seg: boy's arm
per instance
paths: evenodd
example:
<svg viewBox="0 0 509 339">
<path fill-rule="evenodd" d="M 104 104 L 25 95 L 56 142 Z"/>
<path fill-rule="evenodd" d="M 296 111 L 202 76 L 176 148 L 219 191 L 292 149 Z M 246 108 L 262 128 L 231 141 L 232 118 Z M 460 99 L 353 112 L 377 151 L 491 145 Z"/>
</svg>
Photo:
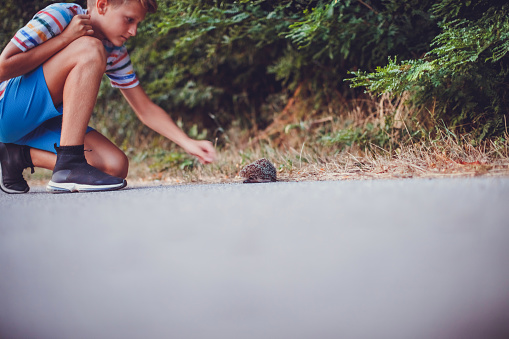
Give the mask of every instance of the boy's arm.
<svg viewBox="0 0 509 339">
<path fill-rule="evenodd" d="M 201 163 L 206 164 L 213 162 L 216 156 L 215 150 L 211 142 L 204 140 L 195 140 L 188 137 L 173 121 L 169 115 L 149 98 L 140 85 L 127 89 L 120 89 L 126 99 L 141 121 L 150 128 L 174 142 L 181 147 L 188 153 L 197 157 Z"/>
<path fill-rule="evenodd" d="M 62 33 L 31 49 L 23 53 L 13 42 L 9 42 L 0 55 L 0 82 L 25 74 L 35 69 L 76 39 L 82 36 L 93 35 L 93 32 L 89 15 L 76 15 Z"/>
</svg>

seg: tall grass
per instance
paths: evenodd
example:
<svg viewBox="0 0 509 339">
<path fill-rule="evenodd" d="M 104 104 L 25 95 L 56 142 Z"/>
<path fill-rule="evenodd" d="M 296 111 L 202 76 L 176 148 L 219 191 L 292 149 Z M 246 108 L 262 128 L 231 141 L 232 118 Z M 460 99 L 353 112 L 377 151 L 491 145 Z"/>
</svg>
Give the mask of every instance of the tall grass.
<svg viewBox="0 0 509 339">
<path fill-rule="evenodd" d="M 339 95 L 320 109 L 316 109 L 312 101 L 296 96 L 279 112 L 274 112 L 274 121 L 262 130 L 243 130 L 234 123 L 229 129 L 224 129 L 219 125 L 215 131 L 209 131 L 208 136 L 218 147 L 218 159 L 214 164 L 203 166 L 173 145 L 157 137 L 153 137 L 150 142 L 145 140 L 136 151 L 131 152 L 131 181 L 142 183 L 156 182 L 179 183 L 218 183 L 239 181 L 238 172 L 245 165 L 262 157 L 267 158 L 273 162 L 278 170 L 278 179 L 285 181 L 336 180 L 474 176 L 509 176 L 509 134 L 493 139 L 479 142 L 470 135 L 457 135 L 433 119 L 433 109 L 418 110 L 407 103 L 406 98 L 392 99 L 387 95 L 346 100 Z M 181 127 L 194 137 L 203 137 L 207 134 L 198 130 L 196 126 Z"/>
</svg>

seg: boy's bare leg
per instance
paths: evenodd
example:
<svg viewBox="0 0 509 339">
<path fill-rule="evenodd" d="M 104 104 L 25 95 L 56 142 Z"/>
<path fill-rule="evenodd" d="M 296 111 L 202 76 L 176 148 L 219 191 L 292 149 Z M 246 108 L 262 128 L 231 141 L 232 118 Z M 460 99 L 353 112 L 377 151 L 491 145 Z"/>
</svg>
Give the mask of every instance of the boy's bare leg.
<svg viewBox="0 0 509 339">
<path fill-rule="evenodd" d="M 91 131 L 85 135 L 85 149 L 90 151 L 84 152 L 88 163 L 106 173 L 116 177 L 125 178 L 127 177 L 129 164 L 128 159 L 124 152 L 103 135 L 96 131 Z"/>
<path fill-rule="evenodd" d="M 127 183 L 123 178 L 113 176 L 89 164 L 86 158 L 84 148 L 86 131 L 96 100 L 101 80 L 106 68 L 106 52 L 102 42 L 96 38 L 85 36 L 75 40 L 43 64 L 43 71 L 48 89 L 55 106 L 63 104 L 62 134 L 60 140 L 60 146 L 56 148 L 57 154 L 52 177 L 47 187 L 48 191 L 56 193 L 62 192 L 89 191 L 102 191 L 119 189 L 125 187 Z"/>
<path fill-rule="evenodd" d="M 106 67 L 106 52 L 101 41 L 92 37 L 81 37 L 70 44 L 64 49 L 52 57 L 43 65 L 43 69 L 47 86 L 56 107 L 63 103 L 63 115 L 62 132 L 60 144 L 62 146 L 83 144 L 87 127 L 96 101 L 101 80 Z"/>
<path fill-rule="evenodd" d="M 34 167 L 44 168 L 46 169 L 53 170 L 56 160 L 56 156 L 54 153 L 34 148 L 30 148 L 30 154 Z"/>
</svg>

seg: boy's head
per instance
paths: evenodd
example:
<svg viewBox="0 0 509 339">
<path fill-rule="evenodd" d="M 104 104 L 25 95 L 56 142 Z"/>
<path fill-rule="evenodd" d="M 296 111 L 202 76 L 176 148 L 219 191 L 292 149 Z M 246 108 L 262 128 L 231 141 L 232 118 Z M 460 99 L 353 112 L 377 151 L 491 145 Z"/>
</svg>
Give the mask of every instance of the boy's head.
<svg viewBox="0 0 509 339">
<path fill-rule="evenodd" d="M 95 37 L 108 40 L 116 46 L 121 46 L 131 37 L 136 35 L 138 24 L 144 19 L 147 12 L 155 12 L 157 8 L 157 4 L 156 0 L 88 0 L 87 5 Z"/>
<path fill-rule="evenodd" d="M 114 6 L 118 6 L 131 2 L 137 2 L 141 4 L 144 9 L 149 13 L 154 13 L 156 12 L 158 7 L 157 2 L 156 0 L 108 0 L 108 3 Z M 90 9 L 94 8 L 96 4 L 97 0 L 87 0 L 87 7 Z"/>
</svg>

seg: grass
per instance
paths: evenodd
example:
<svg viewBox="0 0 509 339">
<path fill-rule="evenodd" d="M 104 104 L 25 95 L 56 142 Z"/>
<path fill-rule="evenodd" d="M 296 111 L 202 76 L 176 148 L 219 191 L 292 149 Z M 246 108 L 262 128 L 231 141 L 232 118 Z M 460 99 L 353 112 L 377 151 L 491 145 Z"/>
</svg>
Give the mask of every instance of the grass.
<svg viewBox="0 0 509 339">
<path fill-rule="evenodd" d="M 204 166 L 196 164 L 191 168 L 172 167 L 159 170 L 157 157 L 134 163 L 129 177 L 130 181 L 140 183 L 166 183 L 170 184 L 193 183 L 225 183 L 241 181 L 237 174 L 243 166 L 264 156 L 274 163 L 278 171 L 278 180 L 283 181 L 359 180 L 372 179 L 423 178 L 490 176 L 509 176 L 508 141 L 496 143 L 491 141 L 475 147 L 467 143 L 461 145 L 447 136 L 440 139 L 417 143 L 397 149 L 392 153 L 382 150 L 361 150 L 354 146 L 349 147 L 338 153 L 328 149 L 317 149 L 304 143 L 300 150 L 292 148 L 280 150 L 271 148 L 265 145 L 247 150 L 231 149 L 222 149 L 215 164 Z"/>
<path fill-rule="evenodd" d="M 129 180 L 140 184 L 157 183 L 177 184 L 186 183 L 220 183 L 241 182 L 238 173 L 241 168 L 251 162 L 263 157 L 273 162 L 278 171 L 278 180 L 287 181 L 348 180 L 493 176 L 509 176 L 509 133 L 495 139 L 478 142 L 470 135 L 458 135 L 444 127 L 436 128 L 436 122 L 431 122 L 432 112 L 418 112 L 412 107 L 405 104 L 405 98 L 391 100 L 387 95 L 379 98 L 366 98 L 332 104 L 321 111 L 313 110 L 307 101 L 291 100 L 292 105 L 275 114 L 274 122 L 262 131 L 243 131 L 234 126 L 214 140 L 218 145 L 218 159 L 214 164 L 202 166 L 173 146 L 166 143 L 166 148 L 149 148 L 133 157 Z"/>
</svg>

